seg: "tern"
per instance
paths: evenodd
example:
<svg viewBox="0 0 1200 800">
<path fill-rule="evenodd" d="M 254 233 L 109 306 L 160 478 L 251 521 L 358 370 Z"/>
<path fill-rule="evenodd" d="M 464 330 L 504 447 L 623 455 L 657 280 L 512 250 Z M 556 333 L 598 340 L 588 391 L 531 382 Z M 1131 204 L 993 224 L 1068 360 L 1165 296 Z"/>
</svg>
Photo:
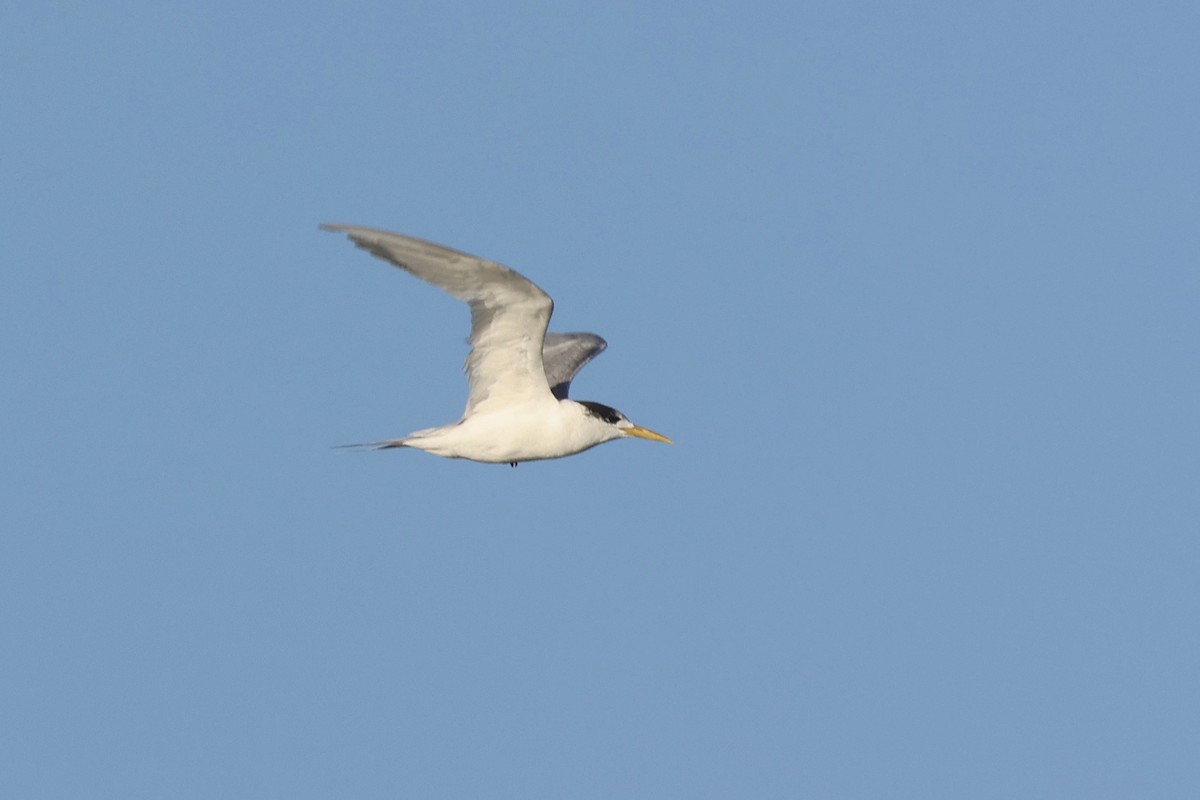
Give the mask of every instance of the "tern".
<svg viewBox="0 0 1200 800">
<path fill-rule="evenodd" d="M 547 328 L 553 309 L 553 299 L 532 282 L 509 267 L 420 239 L 367 227 L 326 224 L 321 229 L 346 234 L 355 245 L 466 302 L 471 309 L 470 351 L 464 366 L 469 386 L 466 408 L 460 420 L 451 424 L 416 431 L 404 437 L 349 447 L 419 449 L 441 457 L 469 459 L 478 462 L 508 464 L 570 456 L 606 442 L 629 437 L 672 443 L 667 437 L 629 421 L 620 411 L 600 403 L 568 399 L 569 385 L 581 368 L 608 346 L 602 338 L 592 333 L 548 333 Z"/>
</svg>

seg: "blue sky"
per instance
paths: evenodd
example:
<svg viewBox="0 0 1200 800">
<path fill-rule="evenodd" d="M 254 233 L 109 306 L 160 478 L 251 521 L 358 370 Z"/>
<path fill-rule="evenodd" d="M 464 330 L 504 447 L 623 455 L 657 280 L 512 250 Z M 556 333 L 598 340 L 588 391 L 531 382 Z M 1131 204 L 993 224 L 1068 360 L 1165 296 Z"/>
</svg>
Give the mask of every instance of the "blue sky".
<svg viewBox="0 0 1200 800">
<path fill-rule="evenodd" d="M 265 4 L 19 3 L 0 12 L 0 195 L 5 443 L 0 485 L 6 522 L 0 542 L 0 794 L 12 797 L 1013 798 L 1193 797 L 1200 780 L 1200 541 L 1200 269 L 1200 65 L 1194 49 L 1200 14 L 1187 3 L 495 4 Z M 359 223 L 414 234 L 510 264 L 556 297 L 555 329 L 597 331 L 611 346 L 573 385 L 576 397 L 609 403 L 678 443 L 615 442 L 574 458 L 507 469 L 402 452 L 350 454 L 331 448 L 452 421 L 463 407 L 466 311 L 452 300 L 317 230 L 319 222 Z"/>
</svg>

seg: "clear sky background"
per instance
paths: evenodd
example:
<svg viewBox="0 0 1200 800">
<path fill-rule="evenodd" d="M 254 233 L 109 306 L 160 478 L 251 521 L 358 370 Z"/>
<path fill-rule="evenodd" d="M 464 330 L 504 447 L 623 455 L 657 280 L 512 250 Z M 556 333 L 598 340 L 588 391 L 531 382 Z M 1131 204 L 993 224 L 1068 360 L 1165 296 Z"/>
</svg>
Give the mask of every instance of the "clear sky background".
<svg viewBox="0 0 1200 800">
<path fill-rule="evenodd" d="M 1187 2 L 388 3 L 11 3 L 0 12 L 0 222 L 3 454 L 0 464 L 0 796 L 16 798 L 931 798 L 1194 798 L 1200 786 L 1200 104 L 1199 11 Z M 464 401 L 465 307 L 322 231 L 319 222 L 359 223 L 414 234 L 510 264 L 556 297 L 555 329 L 597 331 L 611 346 L 574 384 L 574 395 L 611 404 L 678 443 L 618 442 L 567 460 L 501 467 L 438 459 L 416 451 L 353 454 L 331 448 L 456 420 Z"/>
</svg>

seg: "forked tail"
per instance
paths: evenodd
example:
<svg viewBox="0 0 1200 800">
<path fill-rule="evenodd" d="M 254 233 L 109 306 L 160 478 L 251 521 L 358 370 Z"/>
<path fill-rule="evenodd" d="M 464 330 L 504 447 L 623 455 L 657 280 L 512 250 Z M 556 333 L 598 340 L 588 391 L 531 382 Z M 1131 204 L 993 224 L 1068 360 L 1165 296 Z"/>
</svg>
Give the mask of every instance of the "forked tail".
<svg viewBox="0 0 1200 800">
<path fill-rule="evenodd" d="M 339 445 L 335 446 L 335 449 L 349 449 L 363 451 L 375 451 L 379 450 L 400 448 L 408 446 L 404 439 L 394 439 L 375 442 Z"/>
</svg>

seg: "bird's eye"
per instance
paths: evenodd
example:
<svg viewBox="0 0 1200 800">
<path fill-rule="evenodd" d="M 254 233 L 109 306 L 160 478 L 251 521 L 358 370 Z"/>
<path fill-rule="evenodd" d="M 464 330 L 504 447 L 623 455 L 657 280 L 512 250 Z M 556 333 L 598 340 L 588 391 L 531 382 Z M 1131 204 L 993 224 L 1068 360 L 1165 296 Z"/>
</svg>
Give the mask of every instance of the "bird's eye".
<svg viewBox="0 0 1200 800">
<path fill-rule="evenodd" d="M 623 415 L 617 410 L 603 404 L 589 401 L 581 401 L 581 405 L 588 409 L 589 413 L 606 423 L 611 425 L 615 425 L 624 419 Z"/>
</svg>

